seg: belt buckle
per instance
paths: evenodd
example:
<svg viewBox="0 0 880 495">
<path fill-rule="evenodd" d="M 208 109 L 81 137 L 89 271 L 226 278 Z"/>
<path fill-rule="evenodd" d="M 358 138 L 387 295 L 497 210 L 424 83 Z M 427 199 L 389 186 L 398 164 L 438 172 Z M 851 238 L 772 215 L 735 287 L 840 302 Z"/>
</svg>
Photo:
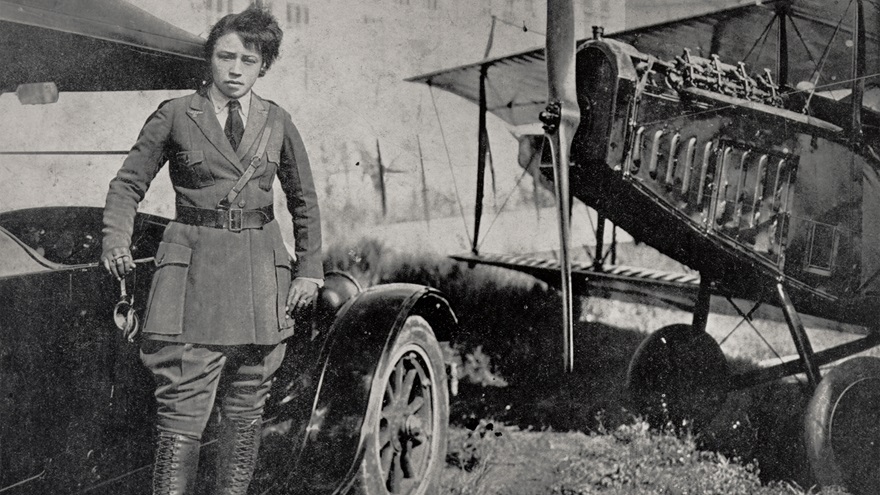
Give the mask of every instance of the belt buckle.
<svg viewBox="0 0 880 495">
<path fill-rule="evenodd" d="M 242 232 L 243 216 L 243 210 L 239 208 L 230 208 L 228 211 L 228 230 L 234 232 Z"/>
</svg>

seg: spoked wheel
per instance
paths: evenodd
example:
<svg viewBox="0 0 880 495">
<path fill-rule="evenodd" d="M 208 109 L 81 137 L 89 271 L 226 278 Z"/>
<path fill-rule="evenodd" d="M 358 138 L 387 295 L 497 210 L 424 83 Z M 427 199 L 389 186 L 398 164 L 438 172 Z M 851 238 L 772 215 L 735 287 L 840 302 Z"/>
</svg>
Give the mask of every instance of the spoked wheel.
<svg viewBox="0 0 880 495">
<path fill-rule="evenodd" d="M 441 351 L 428 323 L 421 317 L 413 316 L 408 318 L 388 355 L 387 364 L 379 375 L 381 388 L 374 385 L 370 401 L 370 418 L 374 418 L 373 433 L 374 440 L 368 448 L 362 467 L 362 492 L 372 495 L 399 494 L 413 495 L 432 494 L 438 489 L 439 475 L 445 461 L 448 417 L 448 398 L 445 369 Z"/>
<path fill-rule="evenodd" d="M 856 357 L 838 365 L 823 378 L 811 399 L 805 417 L 805 442 L 813 473 L 819 483 L 825 486 L 837 485 L 857 494 L 880 494 L 880 359 L 871 357 Z"/>
<path fill-rule="evenodd" d="M 729 389 L 730 375 L 725 358 L 719 346 L 712 337 L 704 332 L 695 332 L 690 325 L 678 324 L 665 327 L 653 333 L 642 342 L 631 360 L 627 375 L 627 383 L 631 399 L 637 410 L 654 427 L 659 428 L 670 424 L 675 428 L 690 426 L 698 429 L 706 425 L 724 404 Z"/>
</svg>

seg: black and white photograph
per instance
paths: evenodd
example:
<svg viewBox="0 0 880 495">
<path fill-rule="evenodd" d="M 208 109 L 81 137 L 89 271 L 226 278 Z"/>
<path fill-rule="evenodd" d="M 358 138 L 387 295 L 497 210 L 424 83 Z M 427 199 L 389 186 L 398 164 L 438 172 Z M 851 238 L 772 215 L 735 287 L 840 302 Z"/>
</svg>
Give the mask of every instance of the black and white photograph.
<svg viewBox="0 0 880 495">
<path fill-rule="evenodd" d="M 0 0 L 0 495 L 517 495 L 656 494 L 873 495 L 880 487 L 880 1 L 858 0 Z"/>
</svg>

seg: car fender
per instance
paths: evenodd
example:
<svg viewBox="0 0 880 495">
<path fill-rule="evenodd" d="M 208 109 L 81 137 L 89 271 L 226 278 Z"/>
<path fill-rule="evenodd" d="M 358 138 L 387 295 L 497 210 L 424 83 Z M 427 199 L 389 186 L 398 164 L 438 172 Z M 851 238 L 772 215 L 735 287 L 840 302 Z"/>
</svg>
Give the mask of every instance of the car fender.
<svg viewBox="0 0 880 495">
<path fill-rule="evenodd" d="M 379 418 L 372 417 L 381 412 L 369 410 L 369 400 L 377 372 L 387 365 L 388 353 L 408 317 L 414 315 L 421 316 L 431 325 L 438 341 L 448 340 L 458 322 L 444 295 L 436 290 L 425 286 L 401 283 L 376 286 L 357 294 L 341 307 L 330 330 L 321 353 L 322 364 L 309 420 L 301 446 L 298 465 L 293 482 L 303 487 L 309 493 L 347 494 L 355 482 L 370 434 L 367 427 Z"/>
</svg>

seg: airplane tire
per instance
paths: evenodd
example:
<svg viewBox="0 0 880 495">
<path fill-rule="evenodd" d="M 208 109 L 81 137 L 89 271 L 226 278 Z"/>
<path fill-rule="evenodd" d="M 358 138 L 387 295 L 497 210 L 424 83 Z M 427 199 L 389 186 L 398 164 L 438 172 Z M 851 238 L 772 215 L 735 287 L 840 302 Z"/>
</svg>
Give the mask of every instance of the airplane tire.
<svg viewBox="0 0 880 495">
<path fill-rule="evenodd" d="M 627 375 L 627 386 L 631 400 L 636 409 L 652 427 L 661 428 L 671 426 L 675 428 L 690 427 L 696 430 L 708 424 L 724 404 L 730 385 L 730 374 L 725 357 L 717 342 L 705 332 L 694 332 L 691 325 L 676 324 L 661 328 L 645 339 L 637 349 L 630 363 Z"/>
<path fill-rule="evenodd" d="M 822 380 L 811 398 L 805 416 L 804 439 L 813 474 L 822 486 L 841 486 L 856 494 L 871 494 L 880 493 L 880 437 L 880 359 L 873 357 L 855 357 L 833 368 Z"/>
<path fill-rule="evenodd" d="M 361 468 L 358 493 L 369 495 L 401 494 L 410 495 L 429 495 L 439 492 L 439 476 L 445 464 L 448 417 L 448 400 L 447 381 L 442 352 L 427 321 L 418 315 L 408 317 L 383 363 L 386 363 L 377 375 L 381 381 L 378 387 L 374 386 L 369 400 L 371 438 L 367 445 Z"/>
</svg>

